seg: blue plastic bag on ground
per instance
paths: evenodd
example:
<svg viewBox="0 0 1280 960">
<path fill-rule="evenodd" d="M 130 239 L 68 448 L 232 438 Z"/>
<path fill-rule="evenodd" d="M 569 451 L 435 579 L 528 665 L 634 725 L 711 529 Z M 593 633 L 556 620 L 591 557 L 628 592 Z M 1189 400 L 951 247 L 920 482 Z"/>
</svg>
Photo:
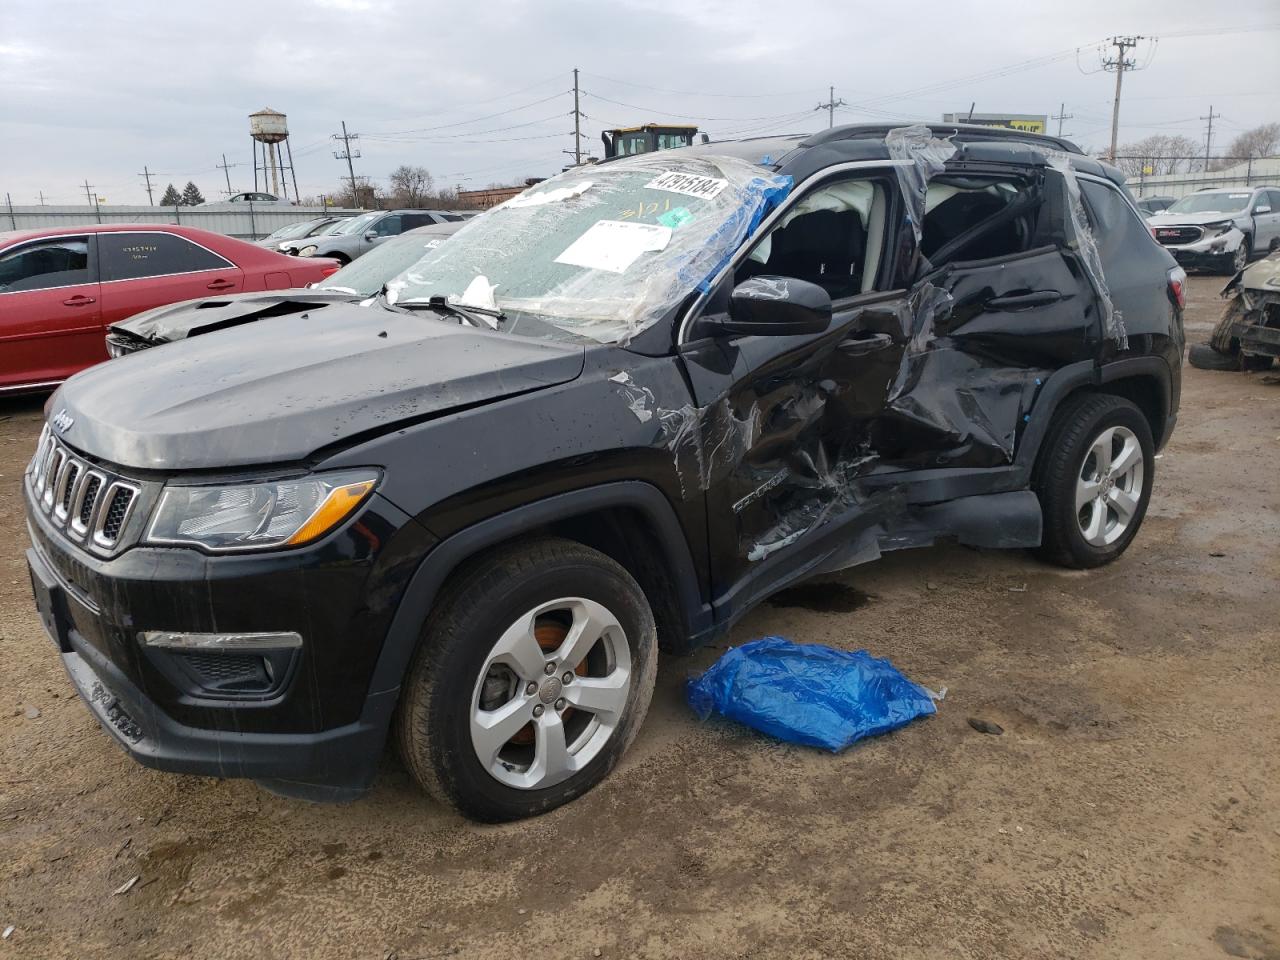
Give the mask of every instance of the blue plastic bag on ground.
<svg viewBox="0 0 1280 960">
<path fill-rule="evenodd" d="M 704 721 L 713 711 L 785 741 L 840 751 L 860 739 L 891 731 L 920 716 L 935 713 L 933 694 L 905 677 L 885 659 L 875 658 L 865 651 L 847 652 L 820 645 L 797 644 L 780 637 L 767 637 L 727 651 L 702 676 L 688 680 L 686 693 L 690 706 Z"/>
</svg>

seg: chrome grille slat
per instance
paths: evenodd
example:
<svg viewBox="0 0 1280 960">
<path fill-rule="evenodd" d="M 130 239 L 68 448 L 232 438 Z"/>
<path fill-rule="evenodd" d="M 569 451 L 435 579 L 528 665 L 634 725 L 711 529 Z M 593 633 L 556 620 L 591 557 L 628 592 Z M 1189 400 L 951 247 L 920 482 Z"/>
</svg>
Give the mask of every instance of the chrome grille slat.
<svg viewBox="0 0 1280 960">
<path fill-rule="evenodd" d="M 33 504 L 71 539 L 80 541 L 99 552 L 110 551 L 118 546 L 142 492 L 141 484 L 122 478 L 96 466 L 72 452 L 45 427 L 27 476 Z"/>
</svg>

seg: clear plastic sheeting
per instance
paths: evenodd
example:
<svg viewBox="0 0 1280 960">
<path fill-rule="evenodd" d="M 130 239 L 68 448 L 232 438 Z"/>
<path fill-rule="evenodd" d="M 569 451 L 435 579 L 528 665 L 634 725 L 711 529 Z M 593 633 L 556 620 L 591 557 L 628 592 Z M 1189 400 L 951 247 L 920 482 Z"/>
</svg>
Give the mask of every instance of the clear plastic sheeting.
<svg viewBox="0 0 1280 960">
<path fill-rule="evenodd" d="M 849 652 L 820 645 L 798 644 L 781 637 L 767 637 L 727 651 L 703 675 L 687 682 L 686 695 L 691 707 L 703 721 L 714 712 L 781 740 L 838 752 L 864 738 L 889 732 L 936 711 L 932 692 L 906 678 L 886 659 L 876 658 L 864 650 Z"/>
<path fill-rule="evenodd" d="M 567 171 L 471 221 L 447 243 L 430 252 L 389 285 L 398 303 L 427 302 L 433 295 L 460 299 L 476 277 L 483 275 L 492 286 L 497 310 L 532 313 L 567 332 L 603 342 L 624 343 L 671 312 L 716 274 L 765 216 L 790 191 L 791 178 L 773 175 L 736 157 L 678 156 L 660 152 Z"/>
<path fill-rule="evenodd" d="M 630 409 L 641 423 L 646 423 L 653 419 L 655 402 L 653 391 L 649 388 L 638 386 L 627 372 L 623 371 L 609 378 L 611 382 L 618 384 L 618 388 Z"/>
<path fill-rule="evenodd" d="M 1067 240 L 1074 245 L 1102 306 L 1104 337 L 1114 341 L 1122 351 L 1128 348 L 1127 336 L 1121 311 L 1114 306 L 1105 278 L 1100 254 L 1086 215 L 1081 195 L 1081 190 L 1068 154 L 1054 151 L 1046 151 L 1047 163 L 1062 175 L 1068 194 L 1067 208 L 1073 235 Z"/>
<path fill-rule="evenodd" d="M 900 164 L 895 167 L 902 193 L 909 207 L 908 215 L 917 244 L 922 239 L 928 181 L 944 171 L 946 161 L 955 154 L 956 148 L 950 141 L 933 137 L 931 130 L 923 124 L 891 129 L 884 139 L 891 159 L 899 161 L 909 161 L 910 165 Z"/>
</svg>

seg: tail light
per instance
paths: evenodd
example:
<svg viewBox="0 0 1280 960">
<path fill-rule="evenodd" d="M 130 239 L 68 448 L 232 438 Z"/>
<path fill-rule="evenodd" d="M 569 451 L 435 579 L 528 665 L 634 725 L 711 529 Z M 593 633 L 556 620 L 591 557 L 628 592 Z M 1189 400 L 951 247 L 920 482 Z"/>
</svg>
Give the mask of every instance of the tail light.
<svg viewBox="0 0 1280 960">
<path fill-rule="evenodd" d="M 322 267 L 321 272 L 322 277 L 326 278 L 336 273 L 341 268 L 337 263 L 328 266 Z"/>
<path fill-rule="evenodd" d="M 1174 267 L 1168 271 L 1168 282 L 1170 291 L 1179 308 L 1185 308 L 1186 302 L 1186 287 L 1187 273 L 1180 267 Z"/>
</svg>

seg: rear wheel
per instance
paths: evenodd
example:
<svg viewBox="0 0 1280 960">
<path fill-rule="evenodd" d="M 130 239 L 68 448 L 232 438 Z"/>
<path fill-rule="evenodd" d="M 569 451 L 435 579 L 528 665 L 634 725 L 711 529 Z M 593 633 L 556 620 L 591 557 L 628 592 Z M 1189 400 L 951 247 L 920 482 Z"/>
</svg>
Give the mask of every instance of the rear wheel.
<svg viewBox="0 0 1280 960">
<path fill-rule="evenodd" d="M 1191 365 L 1199 369 L 1219 371 L 1235 371 L 1241 369 L 1241 358 L 1238 353 L 1223 353 L 1210 344 L 1192 344 L 1188 351 L 1188 360 Z"/>
<path fill-rule="evenodd" d="M 490 822 L 513 820 L 545 812 L 579 796 L 606 776 L 638 732 L 652 696 L 656 673 L 656 629 L 646 597 L 629 573 L 606 555 L 569 540 L 547 539 L 513 544 L 468 565 L 445 588 L 427 625 L 403 694 L 398 723 L 399 742 L 408 767 L 423 787 L 471 818 Z"/>
<path fill-rule="evenodd" d="M 1042 504 L 1043 534 L 1039 557 L 1069 568 L 1089 568 L 1109 563 L 1123 553 L 1135 536 L 1145 515 L 1153 482 L 1154 450 L 1150 427 L 1143 413 L 1129 400 L 1111 395 L 1091 394 L 1069 400 L 1057 414 L 1038 461 L 1033 486 Z"/>
</svg>

